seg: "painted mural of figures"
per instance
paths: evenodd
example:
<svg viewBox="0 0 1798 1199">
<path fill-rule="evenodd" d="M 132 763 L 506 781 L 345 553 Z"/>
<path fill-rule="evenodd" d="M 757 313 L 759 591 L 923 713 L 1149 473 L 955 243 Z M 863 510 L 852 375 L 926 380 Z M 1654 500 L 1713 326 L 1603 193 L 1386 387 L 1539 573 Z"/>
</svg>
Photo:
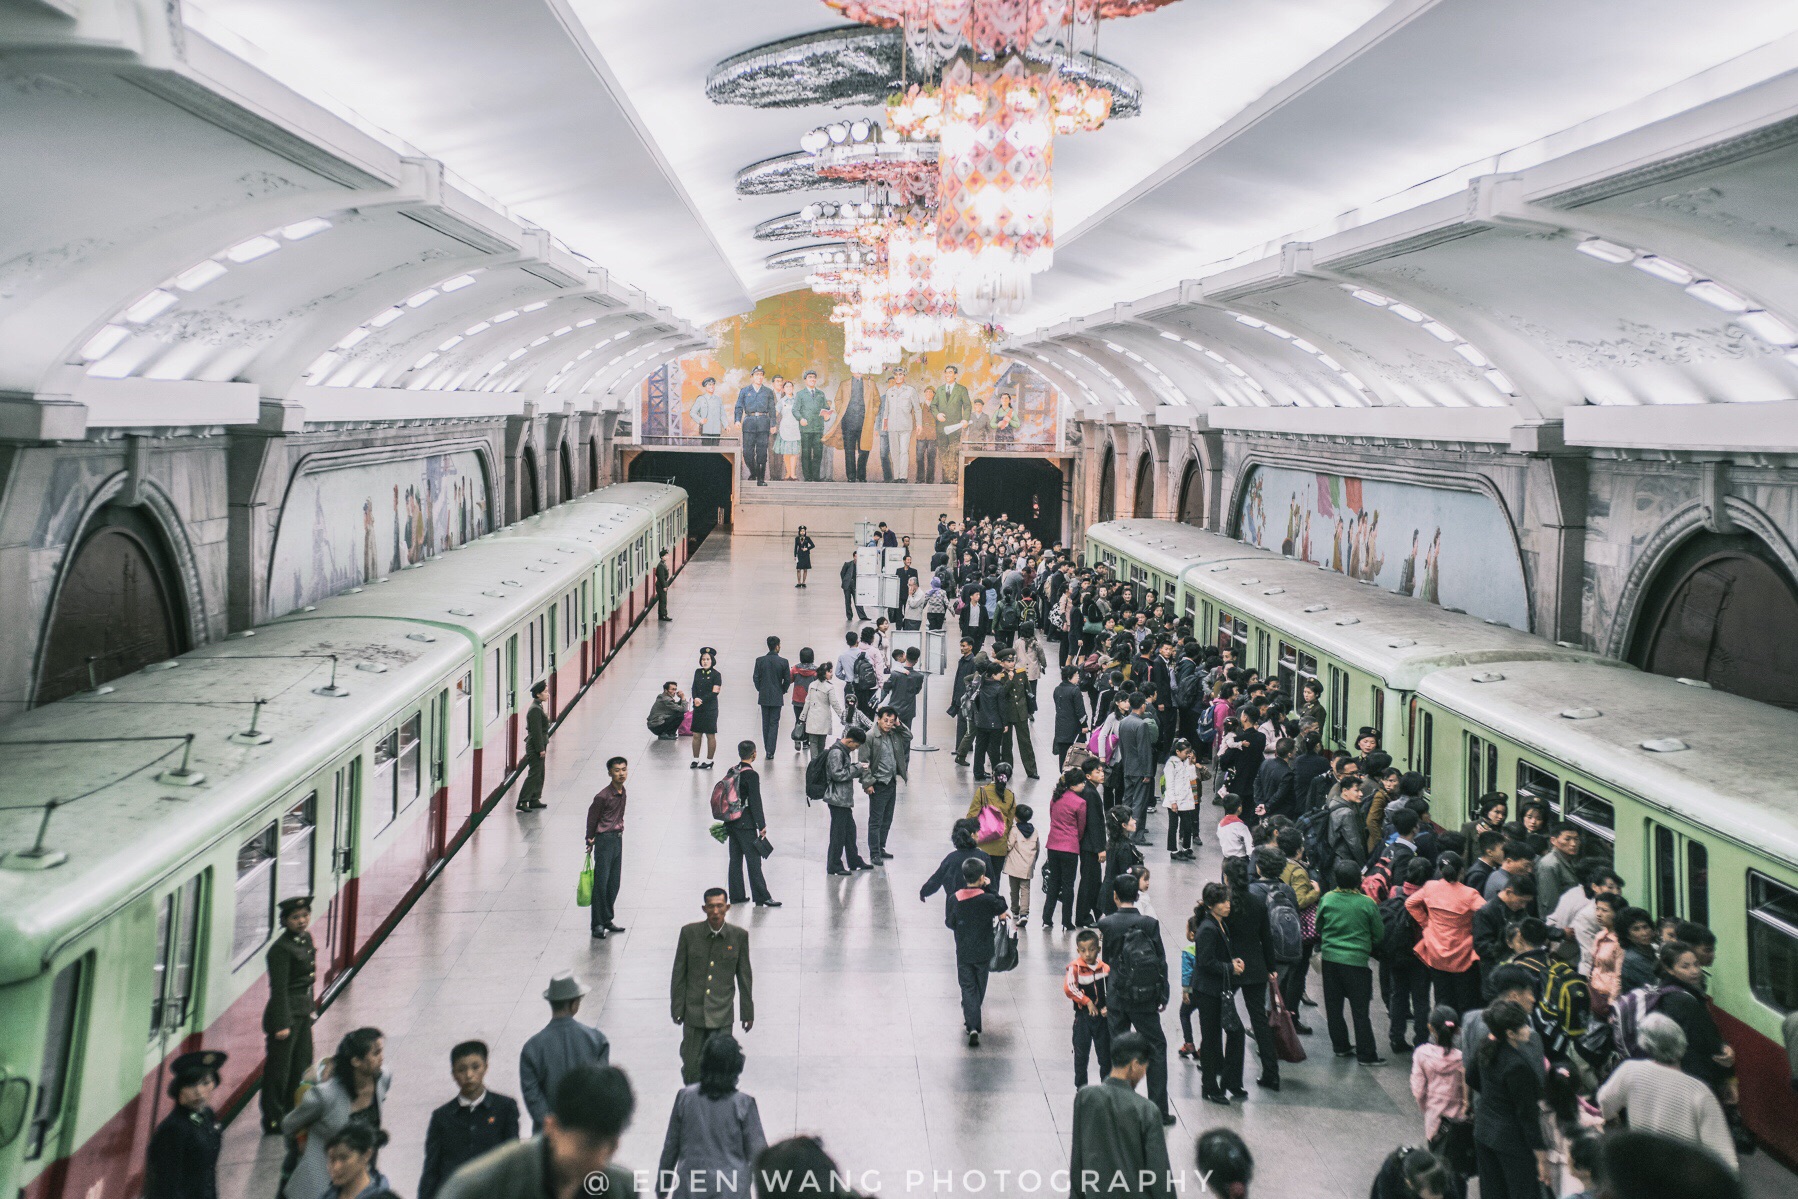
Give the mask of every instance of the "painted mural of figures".
<svg viewBox="0 0 1798 1199">
<path fill-rule="evenodd" d="M 1305 561 L 1313 561 L 1312 554 L 1311 525 L 1311 514 L 1308 510 L 1303 516 L 1303 521 L 1300 558 Z"/>
<path fill-rule="evenodd" d="M 1414 529 L 1409 554 L 1405 557 L 1401 570 L 1401 574 L 1397 590 L 1398 594 L 1409 597 L 1414 595 L 1416 580 L 1416 571 L 1420 530 Z"/>
<path fill-rule="evenodd" d="M 372 498 L 365 500 L 363 506 L 363 583 L 370 583 L 378 576 L 379 567 L 376 553 L 374 527 L 375 519 Z"/>
<path fill-rule="evenodd" d="M 1429 603 L 1440 604 L 1439 579 L 1439 560 L 1441 540 L 1441 530 L 1438 526 L 1435 531 L 1429 548 L 1426 555 L 1423 582 L 1420 598 Z"/>
<path fill-rule="evenodd" d="M 1365 521 L 1359 518 L 1359 514 L 1351 512 L 1347 528 L 1348 555 L 1345 572 L 1348 577 L 1358 579 L 1360 575 L 1362 549 L 1365 539 Z"/>
<path fill-rule="evenodd" d="M 1368 523 L 1362 560 L 1363 572 L 1361 576 L 1367 582 L 1377 582 L 1384 565 L 1384 557 L 1379 555 L 1377 547 L 1379 520 L 1379 514 L 1376 510 Z"/>
<path fill-rule="evenodd" d="M 1330 568 L 1333 572 L 1341 573 L 1344 567 L 1343 548 L 1344 522 L 1339 515 L 1335 520 Z"/>
<path fill-rule="evenodd" d="M 1281 547 L 1282 555 L 1290 558 L 1294 554 L 1299 533 L 1301 520 L 1301 511 L 1296 492 L 1291 494 L 1286 532 Z"/>
</svg>

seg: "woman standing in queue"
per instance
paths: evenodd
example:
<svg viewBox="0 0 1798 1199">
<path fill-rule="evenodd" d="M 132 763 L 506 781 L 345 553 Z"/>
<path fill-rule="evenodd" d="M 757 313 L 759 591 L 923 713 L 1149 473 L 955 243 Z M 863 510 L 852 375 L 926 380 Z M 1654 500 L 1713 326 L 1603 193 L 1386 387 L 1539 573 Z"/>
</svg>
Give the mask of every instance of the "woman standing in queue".
<svg viewBox="0 0 1798 1199">
<path fill-rule="evenodd" d="M 692 682 L 691 769 L 709 769 L 714 765 L 719 704 L 722 682 L 721 675 L 715 666 L 716 650 L 711 647 L 702 647 Z M 705 758 L 701 759 L 702 738 L 707 742 Z"/>
<path fill-rule="evenodd" d="M 1468 1085 L 1475 1090 L 1474 1135 L 1481 1199 L 1539 1199 L 1541 1185 L 1550 1183 L 1547 1148 L 1540 1123 L 1542 1085 L 1524 1053 L 1532 1032 L 1528 1016 L 1518 1004 L 1500 1000 L 1486 1008 L 1483 1015 L 1489 1038 L 1478 1050 L 1467 1074 Z"/>
<path fill-rule="evenodd" d="M 809 572 L 812 567 L 811 553 L 815 548 L 815 542 L 809 535 L 806 525 L 800 525 L 795 536 L 793 551 L 796 574 L 796 588 L 806 588 Z"/>
<path fill-rule="evenodd" d="M 368 1027 L 353 1030 L 342 1039 L 332 1060 L 331 1077 L 308 1090 L 296 1108 L 283 1119 L 281 1128 L 290 1145 L 303 1130 L 307 1135 L 306 1146 L 283 1190 L 284 1199 L 319 1199 L 334 1182 L 327 1157 L 327 1146 L 348 1127 L 361 1124 L 371 1135 L 381 1130 L 381 1108 L 393 1079 L 383 1067 L 384 1037 L 379 1029 Z M 369 1165 L 377 1146 L 372 1136 L 367 1145 L 365 1165 Z"/>
<path fill-rule="evenodd" d="M 1202 1096 L 1205 1100 L 1228 1106 L 1232 1097 L 1248 1098 L 1243 1084 L 1244 1030 L 1235 1009 L 1237 980 L 1246 966 L 1236 952 L 1226 923 L 1231 911 L 1231 892 L 1225 884 L 1213 882 L 1205 885 L 1201 897 L 1203 912 L 1194 944 L 1194 963 L 1191 987 L 1201 1023 Z"/>
</svg>

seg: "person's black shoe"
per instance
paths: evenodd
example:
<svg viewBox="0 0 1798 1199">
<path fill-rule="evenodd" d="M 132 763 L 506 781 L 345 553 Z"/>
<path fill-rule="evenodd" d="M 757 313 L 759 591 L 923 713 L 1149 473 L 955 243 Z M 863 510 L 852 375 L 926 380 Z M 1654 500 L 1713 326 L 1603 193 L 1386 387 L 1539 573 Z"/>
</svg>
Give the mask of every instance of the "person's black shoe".
<svg viewBox="0 0 1798 1199">
<path fill-rule="evenodd" d="M 1338 1058 L 1347 1058 L 1355 1056 L 1355 1050 L 1351 1049 L 1339 1049 L 1334 1051 L 1334 1056 Z"/>
<path fill-rule="evenodd" d="M 657 739 L 659 741 L 675 741 L 679 739 L 675 734 L 658 734 Z"/>
<path fill-rule="evenodd" d="M 1162 1114 L 1162 1122 L 1164 1127 L 1174 1125 L 1177 1121 L 1176 1116 L 1170 1112 Z"/>
<path fill-rule="evenodd" d="M 262 1122 L 262 1129 L 263 1135 L 277 1135 L 281 1133 L 281 1122 L 277 1120 L 266 1120 Z"/>
<path fill-rule="evenodd" d="M 1244 1088 L 1230 1088 L 1227 1093 L 1231 1098 L 1239 1100 L 1246 1100 L 1249 1096 L 1249 1092 Z"/>
<path fill-rule="evenodd" d="M 854 864 L 850 867 L 851 872 L 870 870 L 874 868 L 872 864 L 865 861 Z"/>
<path fill-rule="evenodd" d="M 696 770 L 700 768 L 700 762 L 697 758 L 690 761 L 690 769 Z"/>
<path fill-rule="evenodd" d="M 1295 1019 L 1294 1024 L 1295 1029 L 1300 1035 L 1307 1036 L 1311 1035 L 1315 1032 L 1313 1028 Z"/>
<path fill-rule="evenodd" d="M 1317 1007 L 1318 1003 L 1307 996 L 1309 995 L 1301 995 L 1300 1002 L 1301 1006 L 1310 1007 Z"/>
<path fill-rule="evenodd" d="M 1376 1056 L 1371 1058 L 1360 1058 L 1358 1064 L 1371 1067 L 1384 1065 L 1388 1063 L 1388 1059 L 1380 1056 Z"/>
<path fill-rule="evenodd" d="M 1230 1098 L 1223 1090 L 1201 1090 L 1201 1096 L 1206 1101 L 1228 1107 L 1230 1104 Z"/>
<path fill-rule="evenodd" d="M 610 933 L 622 933 L 626 931 L 625 927 L 612 923 L 608 923 L 605 927 Z"/>
<path fill-rule="evenodd" d="M 978 1047 L 980 1042 L 980 1032 L 970 1029 L 966 1031 L 966 1044 L 970 1047 Z"/>
<path fill-rule="evenodd" d="M 827 875 L 834 876 L 846 876 L 851 872 L 848 870 L 827 869 Z"/>
<path fill-rule="evenodd" d="M 1264 1077 L 1257 1079 L 1256 1084 L 1259 1088 L 1276 1092 L 1280 1091 L 1281 1087 L 1280 1080 L 1276 1077 Z"/>
<path fill-rule="evenodd" d="M 1402 1038 L 1391 1040 L 1389 1048 L 1392 1053 L 1396 1055 L 1411 1053 L 1415 1049 L 1412 1045 Z"/>
<path fill-rule="evenodd" d="M 603 928 L 591 930 L 591 938 L 596 939 L 607 939 L 609 935 L 608 931 Z"/>
<path fill-rule="evenodd" d="M 783 906 L 782 902 L 774 899 L 769 899 L 756 902 L 754 906 L 768 908 L 778 908 Z"/>
</svg>

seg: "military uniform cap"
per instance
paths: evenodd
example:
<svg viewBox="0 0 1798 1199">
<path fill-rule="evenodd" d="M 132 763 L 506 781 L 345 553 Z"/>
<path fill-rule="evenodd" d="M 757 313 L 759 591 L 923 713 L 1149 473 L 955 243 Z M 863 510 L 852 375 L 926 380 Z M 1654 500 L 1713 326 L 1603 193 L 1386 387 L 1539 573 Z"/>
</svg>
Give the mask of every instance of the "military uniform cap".
<svg viewBox="0 0 1798 1199">
<path fill-rule="evenodd" d="M 293 896 L 279 902 L 280 919 L 285 920 L 297 911 L 302 910 L 310 912 L 312 905 L 312 896 Z"/>
</svg>

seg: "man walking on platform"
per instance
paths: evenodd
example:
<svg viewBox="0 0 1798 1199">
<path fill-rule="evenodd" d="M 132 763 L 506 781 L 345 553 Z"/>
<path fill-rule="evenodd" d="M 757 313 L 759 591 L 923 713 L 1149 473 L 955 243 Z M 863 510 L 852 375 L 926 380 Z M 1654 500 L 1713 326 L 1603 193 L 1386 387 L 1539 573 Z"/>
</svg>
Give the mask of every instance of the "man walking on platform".
<svg viewBox="0 0 1798 1199">
<path fill-rule="evenodd" d="M 601 1031 L 574 1019 L 591 988 L 566 972 L 554 976 L 542 996 L 551 1006 L 551 1021 L 524 1043 L 520 1056 L 520 1076 L 523 1101 L 540 1136 L 562 1078 L 580 1066 L 609 1066 L 609 1041 Z"/>
<path fill-rule="evenodd" d="M 755 660 L 752 678 L 761 711 L 764 752 L 771 757 L 775 752 L 778 740 L 781 711 L 786 702 L 786 693 L 791 684 L 791 673 L 788 661 L 780 655 L 780 638 L 770 635 L 766 641 L 769 652 Z"/>
<path fill-rule="evenodd" d="M 654 572 L 658 621 L 670 621 L 667 605 L 667 597 L 671 582 L 671 572 L 668 562 L 668 550 L 659 551 L 657 564 Z"/>
<path fill-rule="evenodd" d="M 862 752 L 866 765 L 863 786 L 869 797 L 868 835 L 869 859 L 876 865 L 893 856 L 885 851 L 885 846 L 895 810 L 897 782 L 906 772 L 905 759 L 909 744 L 909 732 L 900 725 L 898 714 L 890 705 L 879 709 L 872 732 L 864 743 Z"/>
<path fill-rule="evenodd" d="M 545 758 L 549 733 L 549 723 L 545 707 L 548 683 L 539 680 L 530 689 L 532 703 L 526 714 L 526 736 L 524 754 L 526 776 L 520 788 L 516 809 L 521 812 L 542 809 L 548 806 L 541 798 L 545 781 Z"/>
<path fill-rule="evenodd" d="M 825 750 L 826 793 L 823 800 L 830 809 L 829 843 L 827 849 L 827 875 L 844 875 L 856 870 L 872 869 L 872 865 L 862 860 L 856 845 L 857 830 L 853 814 L 855 782 L 866 770 L 854 759 L 867 736 L 861 728 L 852 725 L 845 729 L 840 739 Z"/>
<path fill-rule="evenodd" d="M 1099 921 L 1103 958 L 1111 968 L 1108 1007 L 1114 1070 L 1119 1062 L 1123 1035 L 1133 1030 L 1145 1039 L 1149 1053 L 1147 1071 L 1149 1098 L 1161 1114 L 1164 1125 L 1176 1122 L 1169 1108 L 1166 1036 L 1159 1021 L 1170 994 L 1165 947 L 1158 921 L 1137 910 L 1138 880 L 1134 874 L 1121 874 L 1112 881 L 1116 910 Z"/>
<path fill-rule="evenodd" d="M 776 402 L 773 391 L 766 386 L 763 368 L 758 365 L 751 370 L 750 383 L 739 391 L 734 410 L 734 418 L 741 426 L 747 475 L 759 486 L 765 486 L 769 437 L 772 429 Z"/>
<path fill-rule="evenodd" d="M 739 764 L 732 770 L 740 809 L 738 816 L 723 820 L 729 851 L 727 879 L 730 903 L 739 904 L 753 901 L 756 906 L 776 908 L 783 905 L 771 897 L 763 875 L 761 850 L 765 835 L 766 823 L 760 788 L 760 775 L 754 768 L 756 753 L 753 741 L 743 741 L 738 744 Z M 744 881 L 745 864 L 747 868 L 749 886 L 746 896 Z"/>
<path fill-rule="evenodd" d="M 711 887 L 704 893 L 702 907 L 706 919 L 683 926 L 678 937 L 671 982 L 672 1019 L 684 1029 L 680 1050 L 683 1084 L 698 1082 L 701 1051 L 711 1033 L 729 1030 L 735 1008 L 744 1032 L 751 1030 L 754 1020 L 753 985 L 748 932 L 724 921 L 730 906 L 725 890 Z"/>
<path fill-rule="evenodd" d="M 290 1111 L 304 1071 L 311 1065 L 313 1056 L 314 983 L 316 976 L 316 947 L 310 932 L 311 896 L 285 898 L 278 907 L 283 932 L 270 947 L 265 957 L 270 995 L 263 1016 L 266 1056 L 260 1099 L 264 1134 L 280 1131 L 280 1122 Z"/>
<path fill-rule="evenodd" d="M 590 929 L 592 938 L 605 939 L 612 933 L 626 931 L 614 921 L 616 899 L 620 889 L 622 860 L 622 836 L 626 804 L 625 782 L 628 776 L 628 760 L 622 756 L 614 756 L 606 762 L 610 783 L 592 799 L 586 823 L 586 846 L 593 855 L 594 876 L 590 912 Z"/>
<path fill-rule="evenodd" d="M 1138 844 L 1147 844 L 1150 839 L 1145 827 L 1148 809 L 1153 796 L 1156 736 L 1144 714 L 1144 697 L 1139 693 L 1132 693 L 1129 700 L 1129 714 L 1120 721 L 1118 727 L 1119 764 L 1124 777 L 1124 802 L 1130 809 L 1138 829 L 1131 839 Z"/>
<path fill-rule="evenodd" d="M 803 387 L 794 394 L 793 413 L 800 426 L 800 461 L 802 478 L 807 481 L 819 481 L 823 455 L 823 440 L 826 417 L 831 414 L 827 397 L 817 386 L 818 376 L 816 370 L 807 370 L 803 376 Z"/>
</svg>

